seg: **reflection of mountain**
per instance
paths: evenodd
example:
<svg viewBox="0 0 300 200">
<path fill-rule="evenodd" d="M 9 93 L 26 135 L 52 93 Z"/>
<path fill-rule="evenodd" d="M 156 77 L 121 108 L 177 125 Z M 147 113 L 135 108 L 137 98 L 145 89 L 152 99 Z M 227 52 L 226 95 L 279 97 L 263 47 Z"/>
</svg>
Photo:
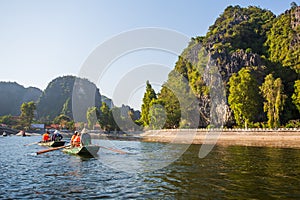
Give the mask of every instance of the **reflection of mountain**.
<svg viewBox="0 0 300 200">
<path fill-rule="evenodd" d="M 1 96 L 0 101 L 0 116 L 3 115 L 19 115 L 20 113 L 20 107 L 22 103 L 32 101 L 37 102 L 38 99 L 42 92 L 40 89 L 32 87 L 26 88 L 14 82 L 0 82 L 0 92 Z"/>
</svg>

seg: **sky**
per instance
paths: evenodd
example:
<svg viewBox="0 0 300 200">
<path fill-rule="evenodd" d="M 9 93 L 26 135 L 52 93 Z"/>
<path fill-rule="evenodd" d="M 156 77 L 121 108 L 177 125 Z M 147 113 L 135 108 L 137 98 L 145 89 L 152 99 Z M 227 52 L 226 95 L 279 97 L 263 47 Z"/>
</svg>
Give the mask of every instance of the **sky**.
<svg viewBox="0 0 300 200">
<path fill-rule="evenodd" d="M 128 31 L 152 27 L 170 30 L 180 33 L 188 38 L 205 35 L 209 27 L 228 5 L 238 5 L 245 7 L 252 5 L 267 9 L 278 15 L 290 8 L 290 2 L 279 0 L 254 0 L 250 1 L 240 0 L 212 0 L 208 1 L 194 0 L 105 0 L 0 0 L 0 81 L 7 81 L 16 82 L 26 87 L 32 86 L 44 90 L 50 81 L 60 76 L 69 75 L 79 75 L 84 64 L 97 47 L 123 33 Z M 157 92 L 167 77 L 168 71 L 173 68 L 178 57 L 176 53 L 146 49 L 142 51 L 137 51 L 126 54 L 111 62 L 110 66 L 95 83 L 100 88 L 100 93 L 110 98 L 114 97 L 114 91 L 118 84 L 123 84 L 120 80 L 133 70 L 153 63 L 157 66 L 162 66 L 162 79 L 154 81 L 153 86 Z M 144 89 L 144 85 L 138 85 L 131 92 L 129 99 L 124 99 L 123 103 L 139 110 Z M 147 79 L 151 77 L 145 77 L 144 84 Z M 294 1 L 299 5 L 300 1 Z"/>
</svg>

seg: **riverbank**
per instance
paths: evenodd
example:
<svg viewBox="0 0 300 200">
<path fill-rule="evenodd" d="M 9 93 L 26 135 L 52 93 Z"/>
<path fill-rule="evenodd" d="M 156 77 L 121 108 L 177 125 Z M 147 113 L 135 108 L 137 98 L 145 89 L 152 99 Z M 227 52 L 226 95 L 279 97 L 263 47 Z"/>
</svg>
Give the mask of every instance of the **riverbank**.
<svg viewBox="0 0 300 200">
<path fill-rule="evenodd" d="M 300 129 L 288 129 L 284 128 L 275 130 L 273 129 L 173 129 L 151 130 L 143 132 L 135 132 L 125 133 L 121 132 L 107 133 L 97 133 L 89 132 L 93 139 L 114 140 L 132 141 L 155 142 L 169 143 L 188 144 L 215 144 L 225 146 L 247 146 L 268 147 L 291 148 L 300 148 Z M 71 138 L 72 133 L 62 133 L 65 138 Z"/>
<path fill-rule="evenodd" d="M 225 146 L 246 146 L 269 147 L 292 148 L 300 148 L 300 129 L 280 129 L 276 130 L 268 129 L 196 129 L 171 129 L 167 130 L 155 130 L 147 131 L 141 134 L 140 135 L 142 141 L 147 142 L 184 143 L 182 144 L 215 144 Z"/>
</svg>

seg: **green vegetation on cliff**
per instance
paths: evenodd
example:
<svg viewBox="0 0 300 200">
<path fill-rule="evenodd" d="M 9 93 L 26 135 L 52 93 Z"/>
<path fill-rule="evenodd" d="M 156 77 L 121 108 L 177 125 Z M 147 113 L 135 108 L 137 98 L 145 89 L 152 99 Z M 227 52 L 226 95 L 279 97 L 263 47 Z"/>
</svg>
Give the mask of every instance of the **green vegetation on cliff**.
<svg viewBox="0 0 300 200">
<path fill-rule="evenodd" d="M 200 127 L 209 127 L 216 121 L 211 117 L 216 115 L 223 120 L 225 126 L 235 126 L 242 127 L 246 125 L 250 127 L 277 127 L 285 125 L 290 120 L 300 120 L 300 114 L 296 107 L 300 105 L 299 98 L 300 56 L 300 20 L 295 13 L 299 8 L 294 5 L 292 9 L 276 17 L 271 11 L 252 6 L 245 8 L 238 6 L 228 6 L 209 29 L 205 37 L 196 37 L 192 39 L 188 46 L 179 57 L 174 68 L 169 74 L 168 79 L 162 87 L 157 99 L 148 105 L 155 105 L 154 111 L 150 109 L 150 119 L 154 121 L 165 116 L 163 128 L 192 127 L 196 124 Z M 222 86 L 228 103 L 224 102 L 223 111 L 216 109 L 214 91 L 217 86 Z M 197 110 L 198 114 L 196 118 L 197 122 L 191 122 L 192 116 L 187 121 L 183 115 L 189 116 L 192 110 Z M 268 74 L 273 74 L 274 79 L 272 83 L 274 87 L 272 92 L 267 89 L 270 85 L 270 81 L 266 78 Z M 221 76 L 221 82 L 208 74 L 215 70 L 216 77 Z M 181 98 L 181 94 L 186 94 L 185 98 Z M 198 106 L 193 104 L 196 98 Z M 187 101 L 191 106 L 185 107 Z M 288 123 L 292 126 L 297 123 Z M 216 71 L 213 67 L 218 66 Z"/>
</svg>

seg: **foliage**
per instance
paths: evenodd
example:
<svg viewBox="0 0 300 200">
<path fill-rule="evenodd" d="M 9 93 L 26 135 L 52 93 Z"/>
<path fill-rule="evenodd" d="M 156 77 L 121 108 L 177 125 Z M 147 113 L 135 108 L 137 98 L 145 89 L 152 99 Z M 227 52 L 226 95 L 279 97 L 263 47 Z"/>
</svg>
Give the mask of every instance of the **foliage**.
<svg viewBox="0 0 300 200">
<path fill-rule="evenodd" d="M 240 126 L 244 124 L 246 128 L 248 124 L 254 121 L 258 113 L 259 103 L 259 99 L 258 84 L 254 77 L 251 74 L 249 69 L 243 68 L 237 74 L 233 74 L 229 81 L 229 92 L 228 101 L 231 109 L 233 110 L 236 123 Z"/>
<path fill-rule="evenodd" d="M 300 118 L 293 105 L 291 98 L 294 91 L 292 83 L 299 78 L 299 32 L 300 28 L 294 30 L 291 26 L 291 20 L 294 20 L 291 14 L 294 10 L 288 11 L 276 18 L 276 16 L 270 11 L 252 6 L 245 8 L 238 6 L 229 6 L 224 11 L 210 28 L 205 37 L 200 37 L 192 38 L 188 46 L 179 57 L 174 68 L 169 74 L 167 82 L 163 85 L 158 95 L 158 101 L 153 101 L 152 105 L 161 105 L 151 110 L 151 120 L 156 121 L 163 116 L 163 110 L 166 116 L 164 128 L 188 127 L 192 120 L 186 120 L 184 116 L 193 110 L 199 109 L 200 119 L 199 127 L 206 127 L 211 120 L 210 111 L 211 90 L 204 80 L 207 78 L 206 72 L 208 63 L 212 60 L 218 68 L 219 72 L 222 76 L 223 84 L 228 86 L 226 93 L 230 107 L 236 122 L 239 126 L 247 124 L 250 127 L 265 127 L 266 114 L 264 112 L 263 99 L 259 91 L 259 86 L 263 83 L 265 75 L 272 73 L 277 77 L 281 77 L 281 83 L 277 80 L 274 84 L 281 84 L 285 86 L 282 96 L 285 100 L 285 105 L 284 110 L 280 112 L 284 118 L 280 121 L 285 124 L 287 120 Z M 190 96 L 191 92 L 196 98 L 199 104 L 199 108 L 192 106 L 184 110 L 182 105 L 195 100 Z M 277 98 L 277 110 L 283 109 L 280 104 L 284 99 Z M 185 94 L 186 98 L 181 98 L 181 94 Z M 231 116 L 226 116 L 229 121 Z M 230 115 L 230 109 L 227 113 Z"/>
<path fill-rule="evenodd" d="M 149 117 L 150 119 L 149 128 L 154 130 L 158 130 L 163 128 L 166 121 L 166 114 L 164 106 L 164 102 L 160 99 L 161 100 L 155 99 L 153 99 L 150 104 Z"/>
<path fill-rule="evenodd" d="M 94 125 L 97 123 L 99 115 L 99 110 L 95 107 L 90 107 L 87 111 L 87 115 L 88 129 L 94 129 Z"/>
<path fill-rule="evenodd" d="M 144 126 L 148 126 L 150 122 L 150 118 L 149 114 L 150 104 L 152 100 L 157 98 L 154 90 L 148 80 L 146 83 L 146 91 L 143 98 L 143 102 L 141 110 L 141 121 L 142 121 Z"/>
<path fill-rule="evenodd" d="M 17 121 L 13 119 L 14 118 L 10 115 L 3 115 L 5 116 L 1 116 L 0 119 L 0 123 L 3 124 L 10 126 L 13 126 L 17 124 Z"/>
<path fill-rule="evenodd" d="M 280 78 L 274 79 L 272 74 L 270 74 L 265 77 L 265 81 L 264 82 L 260 88 L 262 94 L 265 100 L 264 105 L 264 112 L 267 112 L 268 121 L 268 125 L 270 128 L 279 127 L 280 125 L 280 113 L 282 112 L 286 97 L 286 96 L 283 92 L 284 87 Z"/>
<path fill-rule="evenodd" d="M 167 84 L 164 84 L 162 87 L 160 94 L 158 95 L 158 99 L 161 104 L 164 108 L 166 113 L 167 118 L 165 123 L 164 128 L 175 128 L 179 127 L 179 125 L 181 114 L 179 101 L 175 94 L 174 93 Z"/>
<path fill-rule="evenodd" d="M 75 125 L 73 120 L 68 116 L 63 114 L 58 115 L 60 116 L 55 117 L 55 120 L 54 118 L 53 123 L 58 124 L 59 124 L 61 128 L 72 130 L 73 130 Z"/>
<path fill-rule="evenodd" d="M 293 29 L 291 25 L 291 21 L 296 19 L 292 18 L 291 11 L 277 17 L 272 26 L 267 36 L 267 40 L 265 44 L 268 48 L 269 58 L 272 62 L 277 62 L 281 63 L 285 67 L 289 67 L 293 69 L 298 73 L 300 73 L 300 46 L 298 37 L 300 33 L 299 29 Z"/>
<path fill-rule="evenodd" d="M 72 111 L 71 113 L 72 107 L 71 109 L 72 104 L 70 98 L 67 98 L 67 99 L 63 105 L 63 107 L 61 113 L 62 114 L 67 116 L 72 117 Z"/>
<path fill-rule="evenodd" d="M 210 26 L 209 31 L 204 39 L 204 43 L 212 42 L 214 45 L 214 51 L 220 51 L 231 52 L 237 49 L 251 49 L 252 52 L 260 54 L 265 54 L 266 50 L 263 45 L 267 38 L 266 35 L 271 26 L 272 21 L 276 16 L 270 11 L 253 6 L 249 6 L 248 8 L 242 8 L 239 6 L 228 6 L 225 10 L 221 16 L 215 21 L 214 25 Z"/>
<path fill-rule="evenodd" d="M 300 112 L 300 80 L 296 80 L 298 81 L 295 81 L 295 86 L 294 84 L 295 90 L 292 96 L 293 103 L 295 104 L 299 112 Z"/>
<path fill-rule="evenodd" d="M 32 100 L 31 102 L 25 103 L 22 104 L 20 110 L 21 110 L 21 114 L 20 117 L 22 121 L 23 126 L 29 128 L 33 120 L 34 116 L 34 111 L 36 110 L 36 106 L 34 102 Z"/>
<path fill-rule="evenodd" d="M 299 128 L 300 126 L 300 120 L 299 119 L 297 120 L 292 120 L 288 121 L 288 123 L 284 126 L 287 128 Z"/>
<path fill-rule="evenodd" d="M 111 111 L 112 114 L 111 121 L 113 129 L 113 130 L 130 131 L 134 131 L 142 129 L 136 125 L 135 121 L 137 121 L 135 111 L 128 106 L 123 105 L 120 107 L 114 107 Z"/>
<path fill-rule="evenodd" d="M 106 131 L 108 130 L 112 130 L 112 129 L 114 126 L 113 117 L 112 119 L 112 114 L 108 106 L 105 102 L 103 102 L 101 108 L 100 107 L 99 123 L 102 129 Z"/>
</svg>

